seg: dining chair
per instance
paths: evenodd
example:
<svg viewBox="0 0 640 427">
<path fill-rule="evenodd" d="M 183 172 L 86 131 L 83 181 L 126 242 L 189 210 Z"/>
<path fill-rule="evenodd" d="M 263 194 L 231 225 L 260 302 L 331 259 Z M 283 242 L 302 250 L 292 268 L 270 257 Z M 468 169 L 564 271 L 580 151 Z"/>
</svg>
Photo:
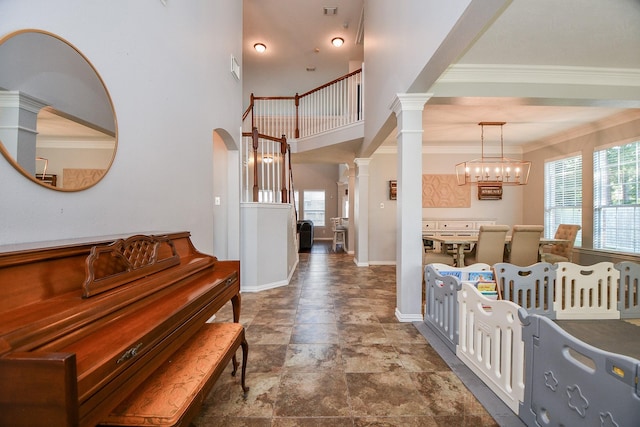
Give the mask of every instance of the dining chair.
<svg viewBox="0 0 640 427">
<path fill-rule="evenodd" d="M 540 225 L 514 225 L 507 261 L 511 264 L 518 266 L 529 266 L 538 262 L 540 240 L 543 233 L 544 227 Z"/>
<path fill-rule="evenodd" d="M 581 228 L 581 225 L 567 224 L 559 224 L 555 234 L 554 238 L 567 240 L 569 242 L 556 243 L 552 244 L 547 247 L 543 248 L 542 261 L 551 263 L 564 262 L 572 262 L 572 257 L 573 249 L 577 235 Z"/>
<path fill-rule="evenodd" d="M 455 259 L 454 255 L 446 251 L 442 252 L 434 250 L 430 250 L 425 252 L 423 256 L 423 267 L 429 264 L 443 264 L 449 266 L 455 266 Z"/>
<path fill-rule="evenodd" d="M 484 263 L 489 265 L 493 265 L 499 262 L 503 262 L 506 235 L 509 230 L 509 226 L 505 225 L 483 225 L 479 227 L 478 241 L 472 249 L 464 258 L 465 265 L 470 265 L 476 263 Z"/>
</svg>

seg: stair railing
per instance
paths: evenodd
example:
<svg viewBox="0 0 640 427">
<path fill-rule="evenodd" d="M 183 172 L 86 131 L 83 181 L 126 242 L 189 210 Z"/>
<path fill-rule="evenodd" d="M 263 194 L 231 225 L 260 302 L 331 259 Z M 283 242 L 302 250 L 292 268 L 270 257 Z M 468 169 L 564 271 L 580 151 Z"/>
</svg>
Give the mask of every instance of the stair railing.
<svg viewBox="0 0 640 427">
<path fill-rule="evenodd" d="M 285 136 L 278 138 L 259 133 L 257 127 L 250 132 L 243 132 L 242 162 L 243 166 L 242 183 L 242 199 L 246 202 L 281 203 L 288 203 L 290 199 L 289 194 L 289 188 L 292 187 L 290 168 L 290 150 Z"/>
<path fill-rule="evenodd" d="M 258 97 L 251 93 L 250 104 L 243 115 L 243 121 L 245 129 L 249 130 L 257 127 L 263 135 L 287 135 L 296 139 L 315 135 L 338 128 L 356 123 L 363 120 L 363 88 L 362 69 L 350 73 L 307 92 L 293 96 L 265 97 Z M 245 121 L 250 114 L 250 122 Z"/>
</svg>

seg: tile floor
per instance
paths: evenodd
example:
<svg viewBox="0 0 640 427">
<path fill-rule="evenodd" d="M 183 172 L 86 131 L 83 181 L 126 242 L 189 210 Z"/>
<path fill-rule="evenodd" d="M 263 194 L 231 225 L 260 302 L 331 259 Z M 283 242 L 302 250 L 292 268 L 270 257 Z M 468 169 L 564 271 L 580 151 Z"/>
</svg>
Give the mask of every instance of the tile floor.
<svg viewBox="0 0 640 427">
<path fill-rule="evenodd" d="M 247 384 L 250 388 L 247 398 L 243 399 L 238 377 L 231 377 L 229 366 L 205 401 L 201 413 L 192 423 L 198 427 L 270 426 L 277 427 L 302 426 L 494 426 L 498 425 L 412 324 L 398 322 L 394 315 L 395 305 L 395 266 L 356 267 L 350 254 L 331 252 L 330 244 L 316 243 L 309 253 L 301 253 L 299 265 L 289 285 L 268 291 L 242 294 L 241 322 L 245 325 L 249 349 L 247 369 Z M 231 321 L 231 309 L 226 305 L 218 314 L 216 320 Z"/>
</svg>

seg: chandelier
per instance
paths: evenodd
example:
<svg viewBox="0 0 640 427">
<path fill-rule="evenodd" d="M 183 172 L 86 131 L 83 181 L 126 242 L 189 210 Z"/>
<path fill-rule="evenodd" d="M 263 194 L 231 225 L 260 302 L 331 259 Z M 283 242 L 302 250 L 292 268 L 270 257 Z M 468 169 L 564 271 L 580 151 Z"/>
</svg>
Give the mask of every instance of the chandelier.
<svg viewBox="0 0 640 427">
<path fill-rule="evenodd" d="M 457 185 L 473 184 L 480 185 L 527 185 L 531 165 L 531 161 L 525 161 L 504 157 L 503 136 L 503 126 L 506 122 L 480 122 L 481 130 L 481 158 L 459 163 L 456 166 Z M 500 126 L 500 157 L 485 156 L 484 151 L 484 126 Z"/>
</svg>

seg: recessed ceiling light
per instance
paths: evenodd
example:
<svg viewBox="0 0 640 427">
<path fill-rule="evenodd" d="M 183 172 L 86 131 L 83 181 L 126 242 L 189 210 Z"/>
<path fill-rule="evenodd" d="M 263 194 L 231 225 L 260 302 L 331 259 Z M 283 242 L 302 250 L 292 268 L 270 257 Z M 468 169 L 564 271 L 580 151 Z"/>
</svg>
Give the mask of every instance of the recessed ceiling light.
<svg viewBox="0 0 640 427">
<path fill-rule="evenodd" d="M 335 47 L 339 47 L 343 45 L 344 43 L 344 39 L 340 37 L 336 37 L 332 39 L 331 42 Z"/>
<path fill-rule="evenodd" d="M 262 53 L 266 51 L 266 45 L 262 43 L 256 43 L 255 45 L 254 43 L 254 48 L 258 53 Z"/>
</svg>

